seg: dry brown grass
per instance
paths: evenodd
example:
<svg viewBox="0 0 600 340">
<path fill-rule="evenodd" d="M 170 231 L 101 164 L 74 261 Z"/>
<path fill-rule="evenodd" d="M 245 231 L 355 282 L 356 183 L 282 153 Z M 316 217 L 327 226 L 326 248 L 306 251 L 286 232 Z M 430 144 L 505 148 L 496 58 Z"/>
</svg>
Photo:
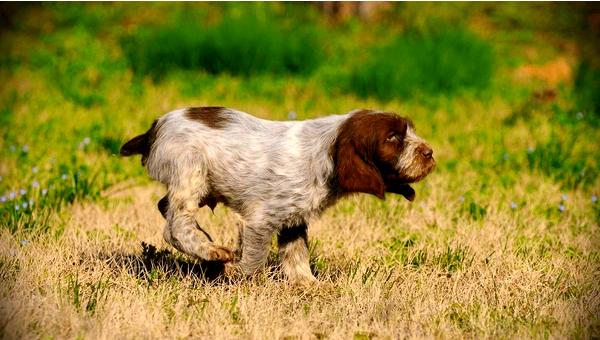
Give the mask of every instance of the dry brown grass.
<svg viewBox="0 0 600 340">
<path fill-rule="evenodd" d="M 74 204 L 62 236 L 39 235 L 22 244 L 19 234 L 15 236 L 3 229 L 0 240 L 1 303 L 2 334 L 7 338 L 41 337 L 70 338 L 171 338 L 194 337 L 229 338 L 321 338 L 473 337 L 588 337 L 599 334 L 600 275 L 597 255 L 599 235 L 583 228 L 598 230 L 592 217 L 581 213 L 587 199 L 574 193 L 570 199 L 570 212 L 555 218 L 541 218 L 531 211 L 543 206 L 549 197 L 560 196 L 557 186 L 533 177 L 522 178 L 523 185 L 537 185 L 537 194 L 529 196 L 529 206 L 517 211 L 506 210 L 500 198 L 492 199 L 485 220 L 472 220 L 459 213 L 459 203 L 445 191 L 450 179 L 434 175 L 418 188 L 418 201 L 412 205 L 398 197 L 389 197 L 385 203 L 363 195 L 342 201 L 309 229 L 315 250 L 312 259 L 320 282 L 312 286 L 293 286 L 278 279 L 276 267 L 269 268 L 266 274 L 246 282 L 210 281 L 184 257 L 164 252 L 142 254 L 141 241 L 167 249 L 161 237 L 163 222 L 154 205 L 163 190 L 157 186 L 113 188 L 103 203 Z M 221 243 L 235 245 L 235 216 L 219 205 L 213 214 L 205 208 L 197 218 Z M 453 262 L 442 260 L 449 247 L 451 251 L 465 249 L 464 259 Z M 415 234 L 414 243 L 401 243 Z M 428 255 L 419 262 L 419 249 Z M 400 255 L 405 249 L 409 265 Z"/>
</svg>

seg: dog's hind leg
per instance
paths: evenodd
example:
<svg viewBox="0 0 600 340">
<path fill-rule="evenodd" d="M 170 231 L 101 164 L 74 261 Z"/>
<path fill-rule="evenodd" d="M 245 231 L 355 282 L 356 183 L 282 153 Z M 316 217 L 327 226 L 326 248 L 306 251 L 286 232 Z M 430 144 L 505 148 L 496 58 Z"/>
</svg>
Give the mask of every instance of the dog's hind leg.
<svg viewBox="0 0 600 340">
<path fill-rule="evenodd" d="M 167 217 L 167 213 L 169 206 L 169 204 L 168 195 L 167 195 L 160 199 L 157 205 L 160 212 L 162 216 L 166 219 Z M 197 222 L 195 225 L 197 229 L 203 233 L 208 239 L 211 242 L 213 242 L 213 239 L 204 229 L 203 230 Z"/>
<path fill-rule="evenodd" d="M 166 241 L 182 252 L 188 255 L 202 260 L 211 261 L 231 261 L 233 258 L 233 253 L 228 248 L 216 245 L 210 241 L 210 236 L 206 237 L 199 233 L 199 228 L 193 214 L 199 209 L 198 204 L 201 198 L 209 194 L 209 191 L 204 180 L 205 177 L 197 172 L 178 176 L 179 181 L 170 183 L 168 190 L 167 206 L 166 213 L 167 224 L 163 235 Z"/>
</svg>

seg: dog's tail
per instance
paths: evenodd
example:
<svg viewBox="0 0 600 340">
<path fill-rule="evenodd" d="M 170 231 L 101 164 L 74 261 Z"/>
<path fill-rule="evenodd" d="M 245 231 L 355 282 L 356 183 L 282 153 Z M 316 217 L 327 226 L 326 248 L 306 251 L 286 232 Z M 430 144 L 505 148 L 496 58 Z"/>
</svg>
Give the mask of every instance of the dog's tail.
<svg viewBox="0 0 600 340">
<path fill-rule="evenodd" d="M 157 120 L 155 120 L 152 125 L 150 129 L 145 133 L 137 136 L 133 138 L 127 142 L 121 147 L 120 152 L 120 156 L 130 156 L 140 154 L 142 155 L 142 164 L 145 165 L 147 159 L 151 149 L 152 145 L 156 139 L 157 129 Z"/>
</svg>

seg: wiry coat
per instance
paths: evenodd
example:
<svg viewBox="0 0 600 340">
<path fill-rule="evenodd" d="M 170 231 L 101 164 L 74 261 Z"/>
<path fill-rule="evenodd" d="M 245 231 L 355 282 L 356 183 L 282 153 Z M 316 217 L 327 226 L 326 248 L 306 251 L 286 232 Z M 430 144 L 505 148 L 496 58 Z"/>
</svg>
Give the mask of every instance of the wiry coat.
<svg viewBox="0 0 600 340">
<path fill-rule="evenodd" d="M 205 260 L 231 261 L 234 256 L 228 249 L 214 244 L 208 235 L 204 236 L 199 233 L 193 215 L 198 208 L 207 205 L 213 209 L 219 201 L 230 207 L 241 216 L 245 223 L 240 232 L 241 254 L 238 265 L 245 274 L 252 274 L 264 264 L 272 235 L 277 232 L 284 273 L 292 280 L 313 280 L 308 263 L 307 236 L 307 223 L 345 194 L 355 192 L 367 192 L 383 198 L 386 191 L 399 193 L 412 200 L 415 192 L 407 184 L 419 180 L 430 172 L 435 164 L 431 155 L 431 148 L 415 134 L 411 122 L 389 113 L 379 113 L 365 110 L 304 121 L 272 121 L 260 119 L 239 111 L 216 107 L 204 107 L 172 111 L 157 120 L 146 134 L 134 138 L 122 147 L 121 155 L 142 154 L 142 160 L 151 176 L 168 187 L 168 195 L 159 202 L 159 208 L 167 220 L 164 236 L 168 242 L 184 253 Z"/>
</svg>

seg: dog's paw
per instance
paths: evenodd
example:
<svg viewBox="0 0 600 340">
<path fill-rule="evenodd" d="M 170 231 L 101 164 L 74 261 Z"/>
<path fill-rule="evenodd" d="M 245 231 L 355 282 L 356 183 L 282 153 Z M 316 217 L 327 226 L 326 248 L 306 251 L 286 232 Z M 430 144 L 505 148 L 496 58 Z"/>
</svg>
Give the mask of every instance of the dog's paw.
<svg viewBox="0 0 600 340">
<path fill-rule="evenodd" d="M 223 275 L 227 278 L 233 280 L 237 280 L 243 277 L 243 273 L 238 265 L 235 261 L 231 261 L 224 264 L 224 266 Z"/>
<path fill-rule="evenodd" d="M 229 262 L 233 260 L 234 260 L 235 257 L 233 251 L 228 248 L 223 246 L 214 245 L 208 250 L 208 255 L 206 260 L 211 261 Z"/>
<path fill-rule="evenodd" d="M 314 275 L 310 274 L 301 274 L 291 275 L 287 274 L 286 277 L 290 283 L 290 284 L 302 286 L 310 286 L 314 284 L 318 283 L 318 281 Z"/>
</svg>

